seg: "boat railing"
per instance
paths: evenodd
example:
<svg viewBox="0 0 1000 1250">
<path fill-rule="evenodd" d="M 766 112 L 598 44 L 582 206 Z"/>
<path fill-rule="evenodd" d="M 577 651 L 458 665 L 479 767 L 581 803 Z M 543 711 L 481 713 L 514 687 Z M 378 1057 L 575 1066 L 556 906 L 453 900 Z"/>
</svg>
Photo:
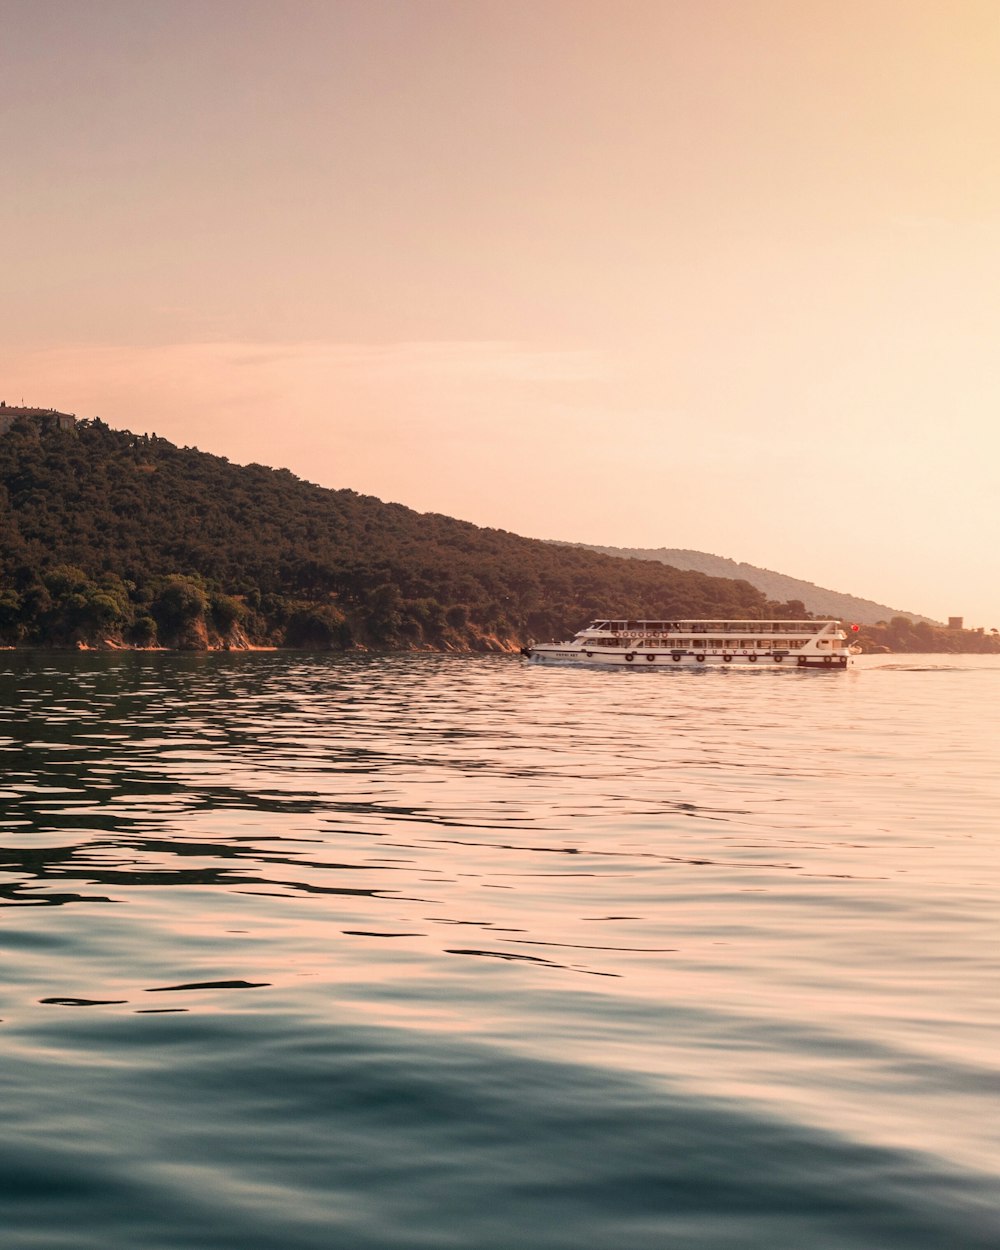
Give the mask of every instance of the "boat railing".
<svg viewBox="0 0 1000 1250">
<path fill-rule="evenodd" d="M 598 621 L 581 630 L 578 636 L 595 637 L 631 637 L 661 634 L 716 635 L 730 637 L 737 634 L 757 637 L 777 634 L 813 637 L 823 634 L 838 634 L 841 622 L 832 620 L 814 621 L 628 621 Z"/>
</svg>

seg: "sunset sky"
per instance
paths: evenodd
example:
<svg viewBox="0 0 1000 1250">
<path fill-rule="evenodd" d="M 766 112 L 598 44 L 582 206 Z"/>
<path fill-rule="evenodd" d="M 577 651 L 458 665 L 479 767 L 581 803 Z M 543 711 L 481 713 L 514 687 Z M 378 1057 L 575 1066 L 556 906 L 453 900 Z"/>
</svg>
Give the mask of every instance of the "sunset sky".
<svg viewBox="0 0 1000 1250">
<path fill-rule="evenodd" d="M 631 546 L 681 546 L 733 557 L 906 609 L 1000 629 L 1000 10 L 997 0 L 126 0 L 5 0 L 0 9 L 0 399 L 62 409 L 230 457 L 288 467 L 306 479 L 537 537 Z"/>
</svg>

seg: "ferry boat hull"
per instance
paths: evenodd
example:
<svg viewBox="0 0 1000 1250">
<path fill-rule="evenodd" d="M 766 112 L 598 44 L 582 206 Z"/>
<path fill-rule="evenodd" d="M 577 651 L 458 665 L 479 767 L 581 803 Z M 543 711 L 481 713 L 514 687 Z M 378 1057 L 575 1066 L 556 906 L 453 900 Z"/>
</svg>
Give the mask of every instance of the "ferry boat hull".
<svg viewBox="0 0 1000 1250">
<path fill-rule="evenodd" d="M 766 656 L 735 654 L 731 656 L 646 652 L 619 656 L 595 655 L 588 653 L 561 651 L 555 648 L 534 646 L 522 652 L 534 663 L 556 663 L 585 666 L 647 667 L 651 665 L 660 667 L 705 669 L 716 667 L 765 667 L 784 663 L 787 667 L 820 669 L 825 670 L 848 668 L 849 657 L 820 657 Z"/>
<path fill-rule="evenodd" d="M 840 621 L 618 621 L 605 620 L 592 623 L 567 642 L 530 644 L 521 651 L 531 663 L 605 667 L 611 666 L 641 670 L 731 668 L 842 671 L 851 664 L 853 656 Z"/>
</svg>

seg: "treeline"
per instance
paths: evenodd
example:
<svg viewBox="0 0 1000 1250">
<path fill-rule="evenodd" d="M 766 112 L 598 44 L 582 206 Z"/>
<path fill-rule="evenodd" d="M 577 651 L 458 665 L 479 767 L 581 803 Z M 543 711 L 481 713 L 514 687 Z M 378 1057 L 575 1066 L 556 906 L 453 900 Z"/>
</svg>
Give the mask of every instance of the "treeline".
<svg viewBox="0 0 1000 1250">
<path fill-rule="evenodd" d="M 933 625 L 924 620 L 915 622 L 906 617 L 897 616 L 889 620 L 862 627 L 858 637 L 865 651 L 882 652 L 939 653 L 1000 653 L 1000 634 L 996 629 L 984 630 L 951 629 Z"/>
<path fill-rule="evenodd" d="M 805 616 L 802 604 L 774 604 L 748 583 L 555 545 L 379 501 L 348 490 L 327 490 L 261 465 L 244 466 L 156 437 L 112 429 L 99 420 L 79 422 L 74 431 L 45 431 L 23 419 L 0 439 L 0 641 L 9 644 L 58 645 L 117 643 L 140 646 L 278 645 L 332 648 L 506 649 L 532 638 L 567 637 L 589 618 L 606 613 L 633 618 Z"/>
</svg>

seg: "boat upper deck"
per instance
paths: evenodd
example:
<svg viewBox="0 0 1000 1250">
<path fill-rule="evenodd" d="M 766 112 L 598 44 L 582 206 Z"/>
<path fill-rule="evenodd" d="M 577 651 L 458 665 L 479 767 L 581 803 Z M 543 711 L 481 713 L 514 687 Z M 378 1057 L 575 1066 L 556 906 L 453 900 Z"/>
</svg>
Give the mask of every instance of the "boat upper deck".
<svg viewBox="0 0 1000 1250">
<path fill-rule="evenodd" d="M 708 636 L 739 634 L 753 636 L 772 635 L 812 637 L 823 632 L 840 630 L 841 622 L 837 620 L 719 620 L 692 619 L 681 621 L 607 619 L 594 621 L 576 636 L 618 637 L 653 634 L 664 635 L 684 633 Z"/>
</svg>

